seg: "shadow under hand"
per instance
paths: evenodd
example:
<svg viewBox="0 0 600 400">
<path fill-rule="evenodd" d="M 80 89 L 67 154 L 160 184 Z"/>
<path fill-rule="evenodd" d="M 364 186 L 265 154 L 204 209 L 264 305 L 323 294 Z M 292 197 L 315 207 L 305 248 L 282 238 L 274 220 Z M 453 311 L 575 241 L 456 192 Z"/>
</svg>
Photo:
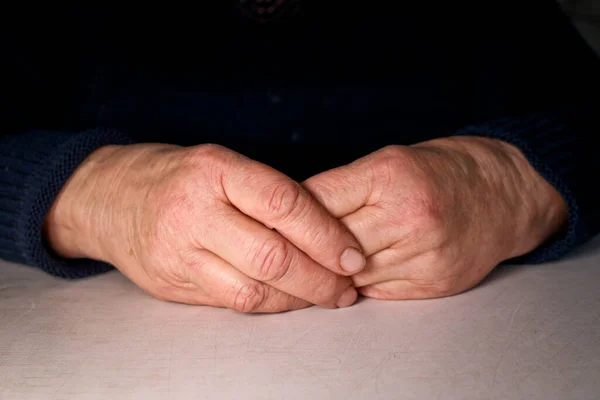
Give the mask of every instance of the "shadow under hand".
<svg viewBox="0 0 600 400">
<path fill-rule="evenodd" d="M 498 266 L 480 283 L 475 287 L 480 287 L 488 285 L 493 282 L 500 279 L 511 279 L 512 276 L 523 273 L 524 268 L 528 270 L 538 268 L 542 269 L 547 268 L 549 263 L 533 264 L 507 263 Z M 600 256 L 600 234 L 589 241 L 573 250 L 562 258 L 556 261 L 557 262 L 582 260 Z"/>
<path fill-rule="evenodd" d="M 484 287 L 490 284 L 495 281 L 500 280 L 510 279 L 511 276 L 515 275 L 520 274 L 523 268 L 535 268 L 535 265 L 508 264 L 502 264 L 497 266 L 494 270 L 477 285 L 471 289 Z"/>
<path fill-rule="evenodd" d="M 600 255 L 600 234 L 582 245 L 578 247 L 566 255 L 562 260 L 575 260 L 587 258 Z"/>
</svg>

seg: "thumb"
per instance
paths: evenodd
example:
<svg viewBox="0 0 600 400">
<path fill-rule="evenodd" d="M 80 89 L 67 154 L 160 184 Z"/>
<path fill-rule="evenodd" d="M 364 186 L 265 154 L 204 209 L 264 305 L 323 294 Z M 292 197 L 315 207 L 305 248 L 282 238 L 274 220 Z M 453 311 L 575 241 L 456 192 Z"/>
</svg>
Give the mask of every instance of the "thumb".
<svg viewBox="0 0 600 400">
<path fill-rule="evenodd" d="M 371 191 L 371 185 L 366 168 L 362 167 L 356 163 L 347 165 L 326 171 L 318 174 L 304 181 L 301 185 L 316 198 L 321 203 L 322 203 L 332 216 L 339 218 L 343 217 L 356 211 L 366 205 L 369 199 Z"/>
</svg>

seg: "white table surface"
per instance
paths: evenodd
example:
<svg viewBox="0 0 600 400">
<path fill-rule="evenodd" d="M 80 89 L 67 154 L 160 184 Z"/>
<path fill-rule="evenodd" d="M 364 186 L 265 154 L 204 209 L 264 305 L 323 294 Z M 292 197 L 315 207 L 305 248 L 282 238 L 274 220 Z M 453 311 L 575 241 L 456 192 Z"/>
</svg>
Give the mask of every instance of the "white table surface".
<svg viewBox="0 0 600 400">
<path fill-rule="evenodd" d="M 148 297 L 117 272 L 79 281 L 61 281 L 36 270 L 0 261 L 0 399 L 272 399 L 600 399 L 600 237 L 564 261 L 536 266 L 502 267 L 480 286 L 464 294 L 446 299 L 400 302 L 364 300 L 349 309 L 331 310 L 316 308 L 274 315 L 244 315 L 228 310 L 168 303 Z"/>
</svg>

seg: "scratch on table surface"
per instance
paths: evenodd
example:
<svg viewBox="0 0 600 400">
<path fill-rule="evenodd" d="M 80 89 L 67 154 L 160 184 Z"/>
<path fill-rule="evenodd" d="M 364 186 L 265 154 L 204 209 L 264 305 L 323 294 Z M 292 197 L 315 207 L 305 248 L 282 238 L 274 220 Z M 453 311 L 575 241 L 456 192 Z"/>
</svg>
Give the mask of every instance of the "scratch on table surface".
<svg viewBox="0 0 600 400">
<path fill-rule="evenodd" d="M 555 359 L 570 345 L 574 342 L 585 332 L 589 329 L 591 329 L 597 320 L 600 319 L 600 313 L 592 320 L 588 326 L 581 328 L 578 332 L 574 334 L 572 338 L 564 345 L 553 355 L 546 362 L 549 363 Z M 504 349 L 501 355 L 497 366 L 494 371 L 491 387 L 490 389 L 493 389 L 496 383 L 496 379 L 498 371 L 506 354 L 519 337 L 520 333 L 521 333 L 525 330 L 525 326 L 516 337 L 512 341 L 511 339 Z M 533 374 L 538 371 L 541 366 L 534 368 L 521 378 L 521 382 L 525 381 Z"/>
<path fill-rule="evenodd" d="M 507 289 L 501 289 L 498 294 L 496 294 L 493 298 L 486 302 L 473 313 L 473 315 L 476 315 L 482 310 L 491 304 L 495 304 L 495 300 L 503 294 L 509 290 Z"/>
<path fill-rule="evenodd" d="M 590 323 L 589 325 L 582 328 L 575 334 L 574 335 L 572 339 L 570 340 L 563 346 L 551 357 L 549 361 L 553 361 L 556 358 L 569 346 L 573 343 L 586 332 L 591 329 L 592 329 L 596 321 L 600 319 L 600 314 L 594 318 Z"/>
<path fill-rule="evenodd" d="M 527 323 L 516 336 L 508 341 L 501 353 L 494 371 L 490 388 L 490 391 L 492 391 L 496 384 L 497 379 L 497 375 L 500 368 L 508 351 L 513 345 L 525 330 L 527 326 Z"/>
<path fill-rule="evenodd" d="M 64 378 L 61 384 L 57 389 L 52 396 L 52 400 L 56 399 L 60 393 L 62 389 L 66 384 L 69 378 L 68 376 Z"/>
<path fill-rule="evenodd" d="M 515 318 L 521 306 L 524 302 L 525 301 L 524 299 L 520 301 L 512 313 L 509 324 L 508 331 L 510 331 L 514 323 Z"/>
<path fill-rule="evenodd" d="M 377 372 L 376 373 L 374 381 L 375 391 L 379 400 L 383 399 L 382 398 L 379 387 L 379 381 L 382 370 L 383 371 L 384 367 L 389 361 L 391 358 L 395 356 L 395 352 L 391 351 L 388 356 L 381 361 L 374 370 L 373 372 Z M 360 384 L 356 387 L 357 389 L 360 385 Z M 364 381 L 364 379 L 361 383 L 361 385 Z"/>
<path fill-rule="evenodd" d="M 295 336 L 296 343 L 311 331 L 315 329 L 316 328 L 320 328 L 324 325 L 314 325 L 310 326 L 306 329 Z"/>
<path fill-rule="evenodd" d="M 216 311 L 217 310 L 213 310 L 210 326 L 212 331 L 213 337 L 213 351 L 212 374 L 213 378 L 216 377 L 217 373 L 217 358 L 218 342 L 217 335 L 218 337 L 217 330 L 217 325 L 215 317 Z"/>
<path fill-rule="evenodd" d="M 350 339 L 347 343 L 346 347 L 342 356 L 340 359 L 340 362 L 336 371 L 334 379 L 338 380 L 337 379 L 338 376 L 344 363 L 345 363 L 347 359 L 348 353 L 352 345 L 352 344 L 356 344 L 356 340 L 355 339 L 357 335 L 362 329 L 363 325 L 359 325 L 358 327 L 353 333 Z"/>
<path fill-rule="evenodd" d="M 257 320 L 255 318 L 252 323 L 249 330 L 248 339 L 246 343 L 245 349 L 243 357 L 245 360 L 250 349 L 256 329 Z"/>
<path fill-rule="evenodd" d="M 26 299 L 29 301 L 29 305 L 28 309 L 27 309 L 13 321 L 12 322 L 12 326 L 14 326 L 23 318 L 36 308 L 36 304 L 33 300 L 29 299 Z"/>
<path fill-rule="evenodd" d="M 363 355 L 365 360 L 369 357 L 368 356 L 367 352 L 361 344 L 357 341 L 355 337 L 353 337 L 352 340 L 356 345 L 356 347 L 360 350 Z M 375 331 L 375 335 L 377 338 L 376 330 L 373 331 Z M 374 343 L 378 343 L 377 339 Z"/>
<path fill-rule="evenodd" d="M 503 358 L 505 356 L 501 355 L 500 359 L 494 370 L 494 371 L 490 388 L 490 390 L 491 392 L 494 388 L 496 384 L 496 380 L 497 374 L 502 364 Z"/>
<path fill-rule="evenodd" d="M 497 380 L 497 375 L 500 368 L 505 357 L 509 350 L 516 342 L 520 337 L 522 333 L 526 330 L 528 326 L 532 324 L 535 319 L 535 317 L 526 323 L 516 335 L 515 337 L 509 340 L 504 348 L 501 353 L 494 371 L 490 388 L 490 392 L 495 387 Z M 509 332 L 514 322 L 514 319 L 521 306 L 525 302 L 525 298 L 514 308 L 509 325 L 508 330 Z M 495 296 L 494 299 L 497 297 L 499 296 Z"/>
<path fill-rule="evenodd" d="M 168 393 L 170 396 L 171 390 L 171 367 L 173 355 L 174 339 L 174 337 L 172 337 L 171 340 L 169 353 L 168 370 Z"/>
</svg>

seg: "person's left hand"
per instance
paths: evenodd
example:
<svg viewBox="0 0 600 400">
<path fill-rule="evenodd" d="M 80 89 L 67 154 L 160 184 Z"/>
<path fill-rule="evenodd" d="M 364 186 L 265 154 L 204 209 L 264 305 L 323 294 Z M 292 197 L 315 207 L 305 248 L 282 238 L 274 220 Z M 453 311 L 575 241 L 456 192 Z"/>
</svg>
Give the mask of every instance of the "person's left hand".
<svg viewBox="0 0 600 400">
<path fill-rule="evenodd" d="M 468 290 L 477 284 L 501 262 L 533 250 L 562 227 L 567 219 L 566 206 L 559 193 L 536 172 L 517 148 L 497 140 L 475 137 L 452 137 L 425 142 L 411 146 L 388 146 L 348 165 L 327 171 L 313 177 L 302 183 L 331 213 L 345 224 L 359 241 L 367 257 L 367 266 L 352 278 L 362 295 L 384 299 L 411 299 L 449 296 Z"/>
</svg>

